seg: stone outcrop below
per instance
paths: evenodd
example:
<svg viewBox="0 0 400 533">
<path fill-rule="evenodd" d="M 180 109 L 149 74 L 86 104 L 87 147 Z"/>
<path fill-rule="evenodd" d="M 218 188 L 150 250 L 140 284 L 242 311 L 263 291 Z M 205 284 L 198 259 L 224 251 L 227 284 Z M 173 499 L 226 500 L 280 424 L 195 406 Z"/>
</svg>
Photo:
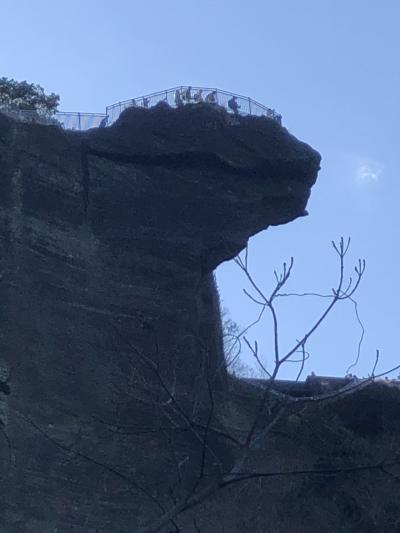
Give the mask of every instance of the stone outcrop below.
<svg viewBox="0 0 400 533">
<path fill-rule="evenodd" d="M 319 169 L 320 155 L 271 119 L 251 117 L 236 117 L 208 104 L 173 109 L 160 105 L 148 110 L 129 108 L 112 127 L 80 133 L 66 132 L 54 126 L 18 123 L 0 113 L 0 530 L 5 533 L 128 532 L 138 516 L 132 485 L 151 479 L 163 485 L 163 457 L 153 436 L 133 436 L 110 430 L 134 424 L 147 427 L 148 417 L 154 417 L 154 402 L 147 401 L 152 387 L 165 387 L 187 403 L 205 391 L 204 375 L 223 391 L 226 383 L 217 298 L 211 272 L 221 263 L 234 257 L 245 247 L 249 237 L 272 225 L 284 224 L 306 214 L 305 208 Z"/>
</svg>

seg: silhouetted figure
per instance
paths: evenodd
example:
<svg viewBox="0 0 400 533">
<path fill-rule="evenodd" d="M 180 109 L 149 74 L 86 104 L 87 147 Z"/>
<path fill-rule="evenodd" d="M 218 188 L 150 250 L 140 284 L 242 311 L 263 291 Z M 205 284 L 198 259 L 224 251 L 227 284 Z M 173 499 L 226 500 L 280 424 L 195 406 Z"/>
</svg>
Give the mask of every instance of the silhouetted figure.
<svg viewBox="0 0 400 533">
<path fill-rule="evenodd" d="M 108 124 L 108 117 L 109 119 L 108 115 L 104 117 L 101 121 L 99 125 L 99 128 L 103 128 L 107 126 Z"/>
<path fill-rule="evenodd" d="M 180 91 L 177 89 L 174 96 L 175 104 L 178 108 L 179 107 L 183 106 L 184 103 L 183 102 Z"/>
<path fill-rule="evenodd" d="M 137 103 L 135 99 L 132 99 L 131 102 L 131 106 L 136 107 L 137 107 Z"/>
<path fill-rule="evenodd" d="M 186 103 L 190 103 L 192 97 L 191 96 L 191 92 L 192 88 L 193 87 L 189 86 L 184 93 L 184 100 L 186 100 Z"/>
<path fill-rule="evenodd" d="M 217 91 L 212 91 L 206 96 L 205 101 L 208 103 L 216 104 L 217 103 L 216 94 L 217 96 Z"/>
<path fill-rule="evenodd" d="M 149 98 L 144 97 L 143 100 L 143 106 L 144 108 L 148 108 L 149 106 Z"/>
<path fill-rule="evenodd" d="M 200 89 L 194 94 L 193 99 L 195 103 L 197 103 L 201 102 L 203 99 L 202 93 L 203 93 L 202 89 Z"/>
<path fill-rule="evenodd" d="M 237 103 L 237 99 L 234 95 L 232 98 L 228 100 L 228 107 L 236 114 L 238 114 L 240 107 L 241 106 Z"/>
</svg>

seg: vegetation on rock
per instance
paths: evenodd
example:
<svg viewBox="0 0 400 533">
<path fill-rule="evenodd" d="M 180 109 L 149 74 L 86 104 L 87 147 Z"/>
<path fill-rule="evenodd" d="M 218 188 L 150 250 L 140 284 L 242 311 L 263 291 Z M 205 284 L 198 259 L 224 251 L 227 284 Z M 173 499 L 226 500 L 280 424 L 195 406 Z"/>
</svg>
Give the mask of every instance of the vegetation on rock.
<svg viewBox="0 0 400 533">
<path fill-rule="evenodd" d="M 0 80 L 0 106 L 17 110 L 30 111 L 35 111 L 40 113 L 52 115 L 56 112 L 59 104 L 60 96 L 54 93 L 46 94 L 43 88 L 37 84 L 31 84 L 26 81 L 19 82 L 13 79 L 2 77 Z"/>
</svg>

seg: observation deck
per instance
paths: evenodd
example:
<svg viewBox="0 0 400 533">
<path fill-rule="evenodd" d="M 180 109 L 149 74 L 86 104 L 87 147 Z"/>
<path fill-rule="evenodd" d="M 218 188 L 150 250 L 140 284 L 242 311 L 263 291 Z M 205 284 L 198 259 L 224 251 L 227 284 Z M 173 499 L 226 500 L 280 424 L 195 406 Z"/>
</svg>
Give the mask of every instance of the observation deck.
<svg viewBox="0 0 400 533">
<path fill-rule="evenodd" d="M 162 102 L 174 108 L 190 104 L 206 103 L 210 105 L 222 107 L 229 113 L 241 116 L 255 116 L 268 118 L 281 124 L 282 116 L 274 110 L 248 97 L 215 88 L 211 88 L 187 86 L 176 87 L 123 101 L 107 106 L 105 113 L 63 112 L 56 112 L 53 116 L 34 110 L 23 110 L 5 106 L 0 107 L 0 111 L 25 122 L 33 122 L 48 125 L 55 125 L 67 130 L 84 131 L 93 128 L 111 126 L 125 109 L 132 107 L 151 108 Z"/>
</svg>

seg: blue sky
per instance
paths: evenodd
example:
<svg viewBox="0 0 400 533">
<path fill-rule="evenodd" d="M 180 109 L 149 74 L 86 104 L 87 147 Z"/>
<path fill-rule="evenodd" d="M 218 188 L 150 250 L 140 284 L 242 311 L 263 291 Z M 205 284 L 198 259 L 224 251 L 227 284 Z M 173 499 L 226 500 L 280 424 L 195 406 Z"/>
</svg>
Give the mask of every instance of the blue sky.
<svg viewBox="0 0 400 533">
<path fill-rule="evenodd" d="M 213 86 L 250 96 L 282 113 L 285 127 L 320 151 L 323 157 L 320 175 L 309 204 L 310 216 L 279 228 L 271 228 L 251 240 L 250 247 L 252 271 L 261 286 L 269 290 L 273 281 L 273 270 L 291 256 L 295 257 L 294 275 L 289 288 L 294 291 L 329 291 L 336 281 L 337 271 L 330 241 L 344 235 L 353 237 L 348 267 L 360 256 L 367 260 L 366 274 L 357 295 L 360 315 L 366 329 L 361 360 L 354 372 L 366 376 L 370 371 L 377 347 L 381 352 L 381 370 L 400 363 L 398 336 L 400 317 L 398 199 L 400 195 L 398 133 L 400 114 L 400 73 L 398 55 L 400 44 L 400 3 L 395 0 L 320 0 L 238 1 L 204 0 L 200 2 L 154 0 L 150 2 L 93 0 L 60 2 L 44 0 L 3 0 L 0 40 L 0 75 L 37 83 L 61 95 L 61 109 L 67 111 L 104 111 L 106 106 L 115 102 L 181 84 Z M 311 355 L 306 371 L 342 375 L 355 356 L 360 331 L 350 305 L 340 305 L 309 344 Z M 217 270 L 221 295 L 233 318 L 243 327 L 251 321 L 256 311 L 240 292 L 245 280 L 233 264 L 225 264 Z M 313 319 L 321 302 L 286 300 L 281 309 L 282 343 L 289 345 Z M 271 331 L 268 322 L 249 336 L 257 339 L 266 364 L 271 363 Z M 281 375 L 295 375 L 294 364 Z"/>
</svg>

